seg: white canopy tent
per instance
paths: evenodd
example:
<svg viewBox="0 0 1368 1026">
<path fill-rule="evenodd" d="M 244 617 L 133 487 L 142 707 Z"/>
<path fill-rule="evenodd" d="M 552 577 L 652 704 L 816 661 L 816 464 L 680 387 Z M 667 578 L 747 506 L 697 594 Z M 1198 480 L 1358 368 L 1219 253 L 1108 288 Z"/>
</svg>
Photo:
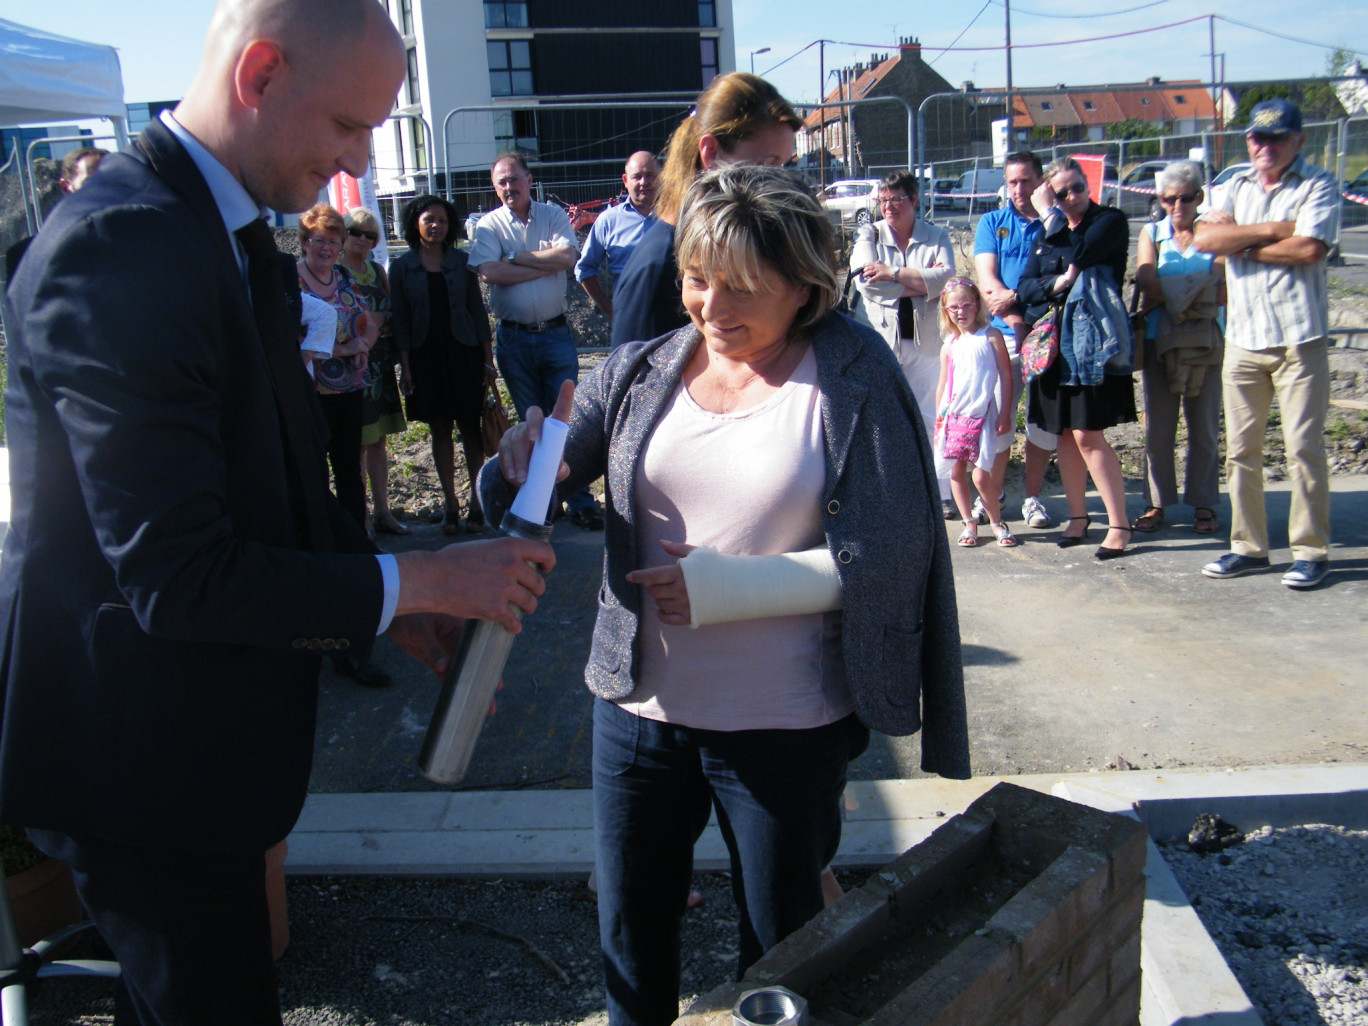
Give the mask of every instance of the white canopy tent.
<svg viewBox="0 0 1368 1026">
<path fill-rule="evenodd" d="M 0 19 L 0 126 L 11 127 L 96 118 L 109 118 L 119 149 L 129 146 L 120 62 L 115 47 L 66 38 Z M 16 152 L 12 154 L 0 154 L 0 165 L 17 159 L 26 217 L 32 231 L 42 219 L 35 198 L 23 186 L 28 173 L 27 155 Z"/>
<path fill-rule="evenodd" d="M 45 124 L 84 118 L 104 117 L 113 120 L 121 148 L 127 144 L 121 68 L 115 48 L 53 35 L 0 19 L 0 126 Z"/>
</svg>

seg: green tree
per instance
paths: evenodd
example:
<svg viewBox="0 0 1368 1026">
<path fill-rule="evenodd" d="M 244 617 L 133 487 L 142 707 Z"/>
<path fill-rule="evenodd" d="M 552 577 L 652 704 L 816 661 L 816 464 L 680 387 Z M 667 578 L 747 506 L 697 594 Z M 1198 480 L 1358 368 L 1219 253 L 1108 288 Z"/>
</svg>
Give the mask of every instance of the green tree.
<svg viewBox="0 0 1368 1026">
<path fill-rule="evenodd" d="M 1253 107 L 1266 100 L 1280 98 L 1296 103 L 1298 98 L 1294 97 L 1292 89 L 1288 85 L 1277 83 L 1267 83 L 1252 87 L 1241 97 L 1230 127 L 1241 130 L 1248 125 Z"/>
<path fill-rule="evenodd" d="M 1163 123 L 1143 120 L 1138 118 L 1130 118 L 1122 121 L 1108 124 L 1104 127 L 1104 138 L 1111 140 L 1157 140 L 1169 134 L 1169 130 Z M 1127 156 L 1141 159 L 1160 156 L 1161 144 L 1156 142 L 1134 142 L 1126 147 Z"/>
</svg>

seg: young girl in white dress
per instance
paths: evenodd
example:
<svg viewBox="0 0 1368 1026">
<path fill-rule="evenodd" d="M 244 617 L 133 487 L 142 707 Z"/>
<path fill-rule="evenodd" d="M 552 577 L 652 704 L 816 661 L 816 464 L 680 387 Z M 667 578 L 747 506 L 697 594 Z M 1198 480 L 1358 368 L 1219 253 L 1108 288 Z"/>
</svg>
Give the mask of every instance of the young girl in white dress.
<svg viewBox="0 0 1368 1026">
<path fill-rule="evenodd" d="M 1016 547 L 1016 539 L 1001 516 L 999 498 L 1013 437 L 1013 407 L 1009 357 L 1002 334 L 988 325 L 987 310 L 976 284 L 965 279 L 950 279 L 941 291 L 939 318 L 944 338 L 936 396 L 937 426 L 934 444 L 940 474 L 949 466 L 951 492 L 965 527 L 956 544 L 965 547 L 977 546 L 978 521 L 973 512 L 968 476 L 972 465 L 973 484 L 990 519 L 990 526 L 1000 547 Z M 972 457 L 964 449 L 966 418 L 982 420 Z"/>
</svg>

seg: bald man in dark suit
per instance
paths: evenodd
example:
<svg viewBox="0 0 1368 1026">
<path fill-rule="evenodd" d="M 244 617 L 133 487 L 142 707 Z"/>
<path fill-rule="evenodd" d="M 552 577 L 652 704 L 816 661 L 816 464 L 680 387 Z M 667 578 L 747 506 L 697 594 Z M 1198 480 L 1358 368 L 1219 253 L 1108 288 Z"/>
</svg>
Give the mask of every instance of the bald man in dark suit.
<svg viewBox="0 0 1368 1026">
<path fill-rule="evenodd" d="M 396 557 L 378 553 L 327 492 L 319 421 L 288 321 L 279 267 L 262 213 L 305 209 L 336 170 L 364 173 L 372 128 L 386 120 L 405 70 L 404 44 L 375 0 L 220 0 L 210 26 L 203 63 L 183 103 L 146 130 L 133 152 L 108 157 L 98 176 L 56 209 L 8 289 L 9 376 L 6 411 L 14 510 L 0 568 L 5 703 L 0 732 L 0 819 L 27 827 L 42 848 L 72 863 L 83 899 L 124 968 L 116 1023 L 245 1025 L 280 1022 L 266 919 L 263 851 L 289 833 L 303 804 L 312 754 L 319 656 L 326 652 L 365 653 L 381 630 L 440 673 L 451 655 L 462 618 L 488 618 L 518 629 L 510 604 L 528 613 L 542 592 L 553 558 L 548 545 L 503 539 Z"/>
</svg>

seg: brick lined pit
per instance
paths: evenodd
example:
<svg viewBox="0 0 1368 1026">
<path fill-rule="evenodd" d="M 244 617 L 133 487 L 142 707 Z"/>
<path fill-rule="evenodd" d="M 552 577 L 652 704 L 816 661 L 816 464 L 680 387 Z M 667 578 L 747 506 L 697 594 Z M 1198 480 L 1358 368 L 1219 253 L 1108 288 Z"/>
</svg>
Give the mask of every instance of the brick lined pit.
<svg viewBox="0 0 1368 1026">
<path fill-rule="evenodd" d="M 744 981 L 719 988 L 697 999 L 676 1026 L 731 1026 L 730 1010 L 741 992 L 760 986 L 783 985 L 808 999 L 811 1026 L 1133 1026 L 1139 1021 L 1141 920 L 1145 889 L 1146 829 L 1139 823 L 1002 782 L 787 940 L 751 968 Z"/>
</svg>

